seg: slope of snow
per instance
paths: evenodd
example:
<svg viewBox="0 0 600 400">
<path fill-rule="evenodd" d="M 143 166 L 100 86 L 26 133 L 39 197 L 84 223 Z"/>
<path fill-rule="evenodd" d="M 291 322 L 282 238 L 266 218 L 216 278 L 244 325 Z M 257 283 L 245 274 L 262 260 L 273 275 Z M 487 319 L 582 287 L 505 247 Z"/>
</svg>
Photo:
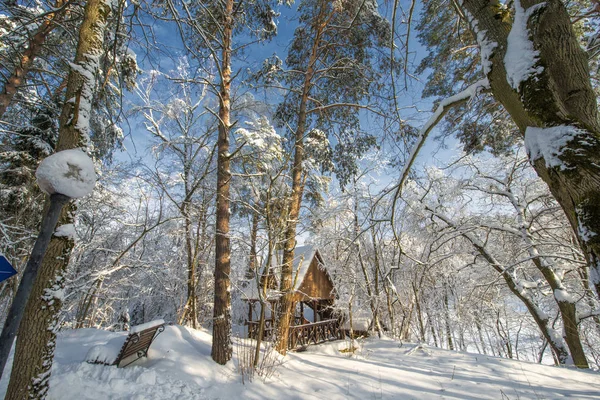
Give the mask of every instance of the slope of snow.
<svg viewBox="0 0 600 400">
<path fill-rule="evenodd" d="M 66 331 L 60 334 L 50 382 L 49 399 L 280 399 L 429 399 L 556 399 L 560 398 L 593 399 L 600 393 L 600 377 L 594 372 L 547 366 L 474 354 L 462 353 L 400 343 L 387 339 L 370 339 L 360 344 L 358 352 L 351 357 L 339 351 L 349 346 L 349 342 L 339 341 L 311 347 L 305 352 L 288 354 L 276 370 L 274 376 L 265 383 L 257 378 L 243 385 L 236 369 L 237 357 L 225 366 L 216 365 L 210 358 L 211 337 L 206 331 L 197 331 L 179 326 L 168 326 L 151 347 L 148 359 L 143 359 L 126 368 L 88 364 L 83 361 L 90 347 L 103 344 L 125 334 L 87 329 Z M 5 375 L 0 383 L 0 393 L 4 393 L 7 384 Z M 235 350 L 242 347 L 234 345 Z"/>
</svg>

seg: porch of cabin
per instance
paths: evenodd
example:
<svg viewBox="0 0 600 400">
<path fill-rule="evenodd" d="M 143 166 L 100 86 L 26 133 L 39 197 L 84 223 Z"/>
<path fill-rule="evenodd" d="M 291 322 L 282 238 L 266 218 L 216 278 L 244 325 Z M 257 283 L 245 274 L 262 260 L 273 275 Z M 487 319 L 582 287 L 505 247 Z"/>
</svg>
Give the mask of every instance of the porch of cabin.
<svg viewBox="0 0 600 400">
<path fill-rule="evenodd" d="M 333 303 L 333 299 L 312 299 L 307 301 L 297 301 L 295 305 L 295 314 L 290 326 L 288 341 L 288 349 L 292 350 L 312 344 L 316 344 L 332 340 L 343 339 L 344 335 L 340 327 L 340 320 L 334 316 L 332 307 Z M 256 300 L 252 301 L 248 301 L 249 309 L 246 324 L 248 328 L 248 338 L 257 339 L 259 333 L 260 323 L 260 303 Z M 275 311 L 279 301 L 270 300 L 265 311 L 265 323 L 262 338 L 262 340 L 273 340 L 276 332 L 276 325 Z"/>
<path fill-rule="evenodd" d="M 310 246 L 303 246 L 295 248 L 293 297 L 294 305 L 294 315 L 290 325 L 288 347 L 292 349 L 312 343 L 320 343 L 328 340 L 343 339 L 343 333 L 340 327 L 340 320 L 334 316 L 333 305 L 336 294 L 332 280 L 325 268 L 323 259 L 317 249 Z M 248 337 L 256 339 L 259 331 L 260 311 L 260 302 L 258 301 L 257 288 L 253 288 L 252 293 L 247 293 L 246 300 L 248 304 L 248 317 L 246 323 L 248 330 Z M 279 300 L 279 294 L 270 295 L 265 293 L 267 299 L 265 313 L 265 323 L 262 340 L 271 340 L 275 333 L 275 313 Z M 262 282 L 275 282 L 267 276 Z"/>
</svg>

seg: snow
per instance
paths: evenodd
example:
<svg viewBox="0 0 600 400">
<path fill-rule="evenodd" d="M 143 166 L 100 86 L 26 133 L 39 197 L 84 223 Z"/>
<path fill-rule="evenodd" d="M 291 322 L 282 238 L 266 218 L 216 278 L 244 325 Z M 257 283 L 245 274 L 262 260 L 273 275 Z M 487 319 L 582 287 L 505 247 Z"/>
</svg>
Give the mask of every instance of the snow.
<svg viewBox="0 0 600 400">
<path fill-rule="evenodd" d="M 368 331 L 371 323 L 371 319 L 367 317 L 353 317 L 352 322 L 352 329 L 355 331 Z M 350 321 L 348 320 L 342 324 L 341 327 L 342 329 L 349 330 L 350 328 Z"/>
<path fill-rule="evenodd" d="M 585 133 L 585 132 L 573 126 L 563 125 L 553 127 L 545 128 L 527 127 L 525 134 L 525 147 L 530 160 L 534 161 L 540 158 L 544 159 L 545 163 L 548 168 L 557 167 L 563 170 L 567 169 L 563 162 L 559 157 L 563 154 L 568 144 L 576 137 Z"/>
<path fill-rule="evenodd" d="M 94 163 L 86 153 L 79 149 L 71 149 L 58 152 L 44 159 L 40 164 L 36 172 L 37 183 L 42 190 L 48 194 L 60 193 L 71 198 L 81 198 L 91 193 L 96 183 L 96 175 L 94 169 Z"/>
<path fill-rule="evenodd" d="M 584 242 L 588 242 L 594 238 L 598 234 L 588 228 L 585 221 L 589 218 L 585 209 L 579 206 L 580 207 L 576 207 L 576 212 L 578 223 L 577 227 L 579 236 Z"/>
<path fill-rule="evenodd" d="M 554 290 L 554 296 L 557 302 L 566 302 L 573 303 L 577 302 L 575 300 L 566 290 L 560 288 Z"/>
<path fill-rule="evenodd" d="M 59 237 L 66 237 L 73 240 L 75 239 L 76 235 L 74 224 L 67 224 L 57 227 L 54 233 L 54 236 Z"/>
<path fill-rule="evenodd" d="M 593 237 L 597 236 L 597 233 L 591 230 L 585 226 L 580 222 L 578 225 L 578 233 L 580 238 L 585 242 L 589 242 Z"/>
<path fill-rule="evenodd" d="M 530 40 L 527 25 L 528 19 L 537 11 L 546 4 L 544 3 L 537 4 L 525 10 L 521 5 L 520 0 L 515 0 L 514 5 L 515 10 L 514 21 L 510 32 L 507 38 L 507 47 L 504 59 L 507 80 L 511 87 L 518 91 L 521 83 L 538 74 L 543 71 L 543 67 L 539 66 L 535 66 L 538 60 L 539 53 L 534 48 L 533 44 Z"/>
<path fill-rule="evenodd" d="M 158 319 L 149 322 L 134 326 L 131 327 L 130 332 L 131 333 L 137 333 L 152 327 L 159 325 L 164 325 L 165 321 L 162 319 Z"/>
<path fill-rule="evenodd" d="M 241 298 L 244 300 L 255 300 L 259 299 L 263 293 L 259 293 L 259 289 L 258 289 L 256 280 L 253 279 L 248 281 L 248 286 L 241 288 Z M 280 291 L 269 289 L 267 289 L 265 299 L 268 300 L 274 300 L 281 297 L 282 293 Z"/>
<path fill-rule="evenodd" d="M 108 365 L 112 365 L 116 360 L 120 351 L 124 344 L 126 339 L 127 334 L 123 334 L 109 340 L 106 344 L 101 345 L 97 345 L 90 348 L 85 357 L 85 361 L 91 363 L 103 363 Z"/>
<path fill-rule="evenodd" d="M 476 34 L 476 39 L 478 44 L 480 48 L 480 56 L 483 70 L 486 78 L 491 71 L 492 65 L 490 59 L 495 49 L 498 45 L 497 43 L 492 41 L 487 38 L 487 30 L 480 30 L 478 27 L 478 22 L 467 10 L 463 9 L 463 11 L 472 29 Z"/>
<path fill-rule="evenodd" d="M 491 41 L 487 39 L 486 35 L 487 31 L 481 30 L 477 32 L 477 41 L 480 47 L 480 54 L 482 66 L 485 76 L 487 76 L 491 72 L 492 64 L 490 59 L 492 55 L 494 50 L 498 45 L 496 42 Z"/>
<path fill-rule="evenodd" d="M 261 116 L 245 122 L 246 128 L 240 128 L 235 131 L 236 140 L 240 146 L 243 142 L 247 147 L 244 154 L 253 155 L 258 158 L 257 162 L 261 164 L 263 169 L 268 169 L 275 160 L 283 157 L 283 151 L 282 144 L 283 138 L 277 134 L 275 129 L 266 117 Z"/>
<path fill-rule="evenodd" d="M 281 399 L 497 399 L 504 398 L 517 399 L 596 398 L 600 388 L 600 382 L 595 372 L 548 366 L 482 355 L 457 352 L 382 339 L 370 338 L 353 344 L 357 349 L 354 355 L 344 351 L 352 345 L 349 341 L 337 341 L 310 347 L 305 352 L 289 353 L 285 358 L 275 357 L 274 375 L 265 382 L 257 378 L 243 385 L 237 368 L 239 352 L 245 348 L 243 343 L 234 346 L 234 360 L 223 366 L 214 363 L 210 357 L 212 337 L 206 332 L 175 325 L 167 327 L 151 346 L 148 358 L 142 358 L 126 368 L 85 363 L 86 353 L 96 345 L 106 345 L 116 339 L 123 340 L 123 334 L 93 329 L 68 330 L 59 333 L 48 395 L 48 400 L 91 399 Z M 0 396 L 6 391 L 8 372 L 0 383 Z"/>
<path fill-rule="evenodd" d="M 296 247 L 294 251 L 293 278 L 293 289 L 298 290 L 302 284 L 310 266 L 311 262 L 315 256 L 316 252 L 316 248 L 307 244 L 306 246 L 300 246 Z"/>
</svg>

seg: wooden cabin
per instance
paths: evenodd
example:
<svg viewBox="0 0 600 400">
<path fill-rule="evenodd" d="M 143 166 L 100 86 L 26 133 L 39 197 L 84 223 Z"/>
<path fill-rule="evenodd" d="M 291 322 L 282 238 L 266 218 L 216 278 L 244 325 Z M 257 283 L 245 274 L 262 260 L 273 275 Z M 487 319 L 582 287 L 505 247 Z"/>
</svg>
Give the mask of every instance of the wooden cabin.
<svg viewBox="0 0 600 400">
<path fill-rule="evenodd" d="M 290 329 L 290 335 L 287 346 L 292 349 L 312 343 L 318 343 L 328 340 L 342 338 L 338 319 L 334 316 L 333 307 L 336 294 L 333 282 L 326 269 L 324 261 L 318 249 L 312 246 L 298 246 L 294 252 L 293 277 L 293 297 L 295 314 Z M 260 311 L 259 290 L 263 293 L 263 297 L 266 301 L 264 338 L 269 339 L 274 334 L 274 330 L 278 305 L 282 294 L 278 290 L 282 255 L 279 251 L 271 264 L 267 278 L 261 279 L 262 285 L 266 284 L 267 288 L 257 288 L 254 282 L 249 285 L 242 298 L 248 303 L 248 317 L 246 323 L 248 327 L 248 337 L 256 339 L 260 318 Z"/>
</svg>

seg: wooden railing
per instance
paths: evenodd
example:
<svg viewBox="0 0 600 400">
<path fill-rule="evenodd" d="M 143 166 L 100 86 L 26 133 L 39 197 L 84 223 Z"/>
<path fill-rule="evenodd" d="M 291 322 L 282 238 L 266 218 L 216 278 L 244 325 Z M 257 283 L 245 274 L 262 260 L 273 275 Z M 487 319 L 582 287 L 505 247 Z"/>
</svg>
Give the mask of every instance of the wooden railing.
<svg viewBox="0 0 600 400">
<path fill-rule="evenodd" d="M 248 338 L 257 339 L 259 331 L 259 321 L 247 321 L 246 323 L 248 327 Z M 262 338 L 265 340 L 270 340 L 274 334 L 274 324 L 272 320 L 264 320 L 265 324 L 263 333 Z"/>
<path fill-rule="evenodd" d="M 339 319 L 331 319 L 323 321 L 290 327 L 288 343 L 288 348 L 293 349 L 306 346 L 310 344 L 316 344 L 331 340 L 342 339 L 343 335 L 340 329 Z"/>
<path fill-rule="evenodd" d="M 311 344 L 318 344 L 330 340 L 343 339 L 343 333 L 340 328 L 339 320 L 335 319 L 331 319 L 314 323 L 310 323 L 301 325 L 291 326 L 289 331 L 288 342 L 288 348 L 293 349 Z M 275 328 L 272 320 L 266 320 L 263 336 L 263 340 L 269 340 L 273 338 Z M 247 321 L 248 331 L 248 337 L 256 340 L 259 330 L 259 322 L 255 321 Z"/>
</svg>

